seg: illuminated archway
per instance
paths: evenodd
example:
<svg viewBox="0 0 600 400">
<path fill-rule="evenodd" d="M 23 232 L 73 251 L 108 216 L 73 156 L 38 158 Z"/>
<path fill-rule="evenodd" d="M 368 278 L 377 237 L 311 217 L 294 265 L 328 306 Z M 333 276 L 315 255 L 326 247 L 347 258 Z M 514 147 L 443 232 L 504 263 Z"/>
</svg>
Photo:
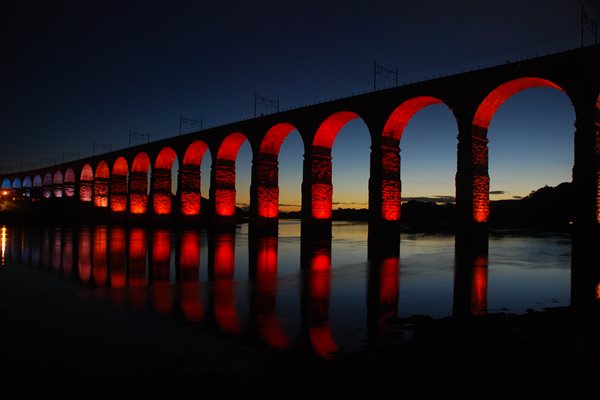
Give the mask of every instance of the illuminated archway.
<svg viewBox="0 0 600 400">
<path fill-rule="evenodd" d="M 153 210 L 156 215 L 166 215 L 171 213 L 172 205 L 172 175 L 171 170 L 174 162 L 177 156 L 174 150 L 170 147 L 166 147 L 161 150 L 156 159 L 152 173 L 152 190 Z"/>
<path fill-rule="evenodd" d="M 260 145 L 258 157 L 253 164 L 254 169 L 253 174 L 253 188 L 252 201 L 256 206 L 256 212 L 260 218 L 277 218 L 279 209 L 279 190 L 278 177 L 279 173 L 278 162 L 278 158 L 281 147 L 284 141 L 289 134 L 297 128 L 288 123 L 279 123 L 271 128 L 266 134 Z"/>
<path fill-rule="evenodd" d="M 127 195 L 128 189 L 127 185 L 128 167 L 128 163 L 124 157 L 120 157 L 115 160 L 112 169 L 110 195 L 110 199 L 111 211 L 116 212 L 124 212 L 127 208 Z"/>
<path fill-rule="evenodd" d="M 331 150 L 336 137 L 341 128 L 350 121 L 360 117 L 353 112 L 346 111 L 342 111 L 329 116 L 319 127 L 314 137 L 312 145 L 312 149 L 310 157 L 310 176 L 311 180 L 310 191 L 310 208 L 311 216 L 318 220 L 330 220 L 332 215 L 333 188 L 332 181 L 332 165 Z M 303 204 L 307 201 L 303 194 Z"/>
<path fill-rule="evenodd" d="M 382 134 L 382 140 L 380 154 L 375 153 L 379 159 L 380 175 L 379 189 L 370 200 L 374 207 L 380 206 L 380 217 L 385 221 L 399 221 L 401 216 L 401 195 L 402 189 L 400 167 L 400 141 L 405 128 L 410 120 L 417 112 L 430 105 L 442 103 L 442 101 L 436 98 L 428 96 L 419 96 L 405 101 L 396 108 L 394 110 L 386 122 Z"/>
<path fill-rule="evenodd" d="M 75 173 L 73 169 L 74 168 L 68 168 L 65 172 L 63 189 L 65 196 L 70 198 L 75 196 Z"/>
<path fill-rule="evenodd" d="M 538 87 L 547 87 L 556 89 L 564 93 L 563 89 L 549 80 L 535 77 L 525 77 L 509 81 L 497 87 L 485 97 L 478 107 L 472 122 L 471 141 L 471 168 L 470 185 L 472 201 L 472 220 L 477 223 L 486 223 L 489 218 L 489 196 L 490 184 L 488 168 L 488 146 L 487 131 L 492 118 L 500 106 L 510 97 L 526 89 Z"/>
<path fill-rule="evenodd" d="M 94 177 L 92 168 L 89 164 L 85 164 L 82 169 L 80 176 L 79 189 L 79 197 L 82 202 L 92 202 L 93 183 Z"/>
<path fill-rule="evenodd" d="M 54 173 L 53 180 L 53 193 L 54 197 L 59 198 L 61 198 L 63 194 L 63 176 L 62 171 L 58 170 Z"/>
<path fill-rule="evenodd" d="M 33 180 L 33 184 L 32 186 L 37 188 L 41 188 L 43 183 L 42 181 L 42 177 L 40 175 L 36 175 Z"/>
<path fill-rule="evenodd" d="M 108 207 L 109 191 L 109 187 L 110 171 L 108 165 L 106 161 L 102 161 L 97 165 L 94 177 L 94 192 L 93 190 L 94 206 L 104 208 Z"/>
<path fill-rule="evenodd" d="M 200 167 L 204 156 L 208 147 L 203 141 L 197 140 L 189 145 L 183 157 L 183 164 L 180 173 L 180 180 L 181 186 L 180 190 L 181 210 L 182 214 L 188 216 L 200 214 L 201 202 L 201 174 Z"/>
<path fill-rule="evenodd" d="M 2 189 L 11 189 L 11 182 L 9 178 L 5 178 L 2 182 Z"/>
<path fill-rule="evenodd" d="M 13 180 L 12 185 L 11 184 L 12 189 L 21 189 L 22 187 L 22 182 L 20 178 L 19 177 L 15 177 Z"/>
<path fill-rule="evenodd" d="M 150 166 L 150 160 L 147 154 L 143 152 L 137 154 L 132 164 L 129 182 L 130 189 L 129 190 L 130 197 L 129 202 L 129 209 L 132 214 L 144 214 L 147 212 L 148 196 L 148 174 Z"/>
<path fill-rule="evenodd" d="M 214 203 L 214 208 L 215 216 L 229 218 L 235 216 L 236 210 L 236 192 L 235 188 L 236 178 L 236 172 L 235 163 L 239 149 L 246 139 L 242 133 L 236 132 L 230 134 L 224 139 L 219 148 L 216 159 L 213 163 L 213 170 L 214 184 L 211 184 L 211 198 Z"/>
<path fill-rule="evenodd" d="M 24 191 L 25 196 L 27 197 L 31 197 L 32 184 L 32 180 L 31 177 L 27 176 L 23 179 L 22 183 L 22 187 Z"/>
<path fill-rule="evenodd" d="M 42 196 L 47 199 L 51 198 L 52 196 L 52 189 L 53 181 L 52 174 L 50 173 L 46 173 L 43 178 L 42 183 Z"/>
</svg>

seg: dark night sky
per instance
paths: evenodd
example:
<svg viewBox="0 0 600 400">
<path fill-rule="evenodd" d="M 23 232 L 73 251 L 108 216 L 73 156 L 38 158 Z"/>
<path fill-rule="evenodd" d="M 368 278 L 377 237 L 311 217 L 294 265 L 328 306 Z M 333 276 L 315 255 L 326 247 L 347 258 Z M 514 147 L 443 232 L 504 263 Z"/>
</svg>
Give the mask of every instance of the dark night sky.
<svg viewBox="0 0 600 400">
<path fill-rule="evenodd" d="M 252 116 L 254 93 L 280 98 L 282 109 L 371 89 L 373 58 L 391 68 L 400 68 L 400 81 L 411 81 L 526 57 L 578 47 L 580 40 L 580 4 L 573 0 L 496 1 L 438 0 L 410 1 L 215 1 L 80 1 L 16 1 L 2 9 L 4 61 L 3 65 L 0 167 L 20 169 L 21 163 L 40 163 L 40 157 L 61 161 L 63 151 L 80 153 L 82 157 L 92 154 L 92 142 L 111 143 L 114 149 L 127 146 L 129 130 L 151 134 L 152 141 L 178 134 L 180 113 L 191 118 L 202 118 L 206 127 Z M 573 113 L 564 94 L 532 90 L 531 94 L 516 102 L 506 121 L 520 120 L 524 113 L 535 114 L 535 110 L 519 111 L 519 104 L 531 104 L 535 95 L 537 103 L 558 109 L 541 113 L 554 115 L 548 125 L 559 130 L 572 149 Z M 451 148 L 444 159 L 452 169 L 455 162 L 455 126 L 448 136 Z M 419 195 L 453 194 L 451 186 L 412 191 Z M 600 2 L 588 0 L 584 2 L 590 17 L 600 18 Z M 570 174 L 569 153 L 558 175 L 546 178 L 555 184 L 562 180 L 561 173 Z M 414 130 L 433 129 L 435 112 Z M 509 162 L 504 163 L 498 147 L 497 169 L 510 171 Z M 368 139 L 353 140 L 350 132 L 346 145 L 350 150 L 362 140 L 368 148 Z M 418 140 L 414 141 L 415 154 L 422 157 Z M 413 180 L 428 180 L 427 171 Z M 586 32 L 586 43 L 591 44 L 594 38 Z M 361 131 L 360 123 L 346 130 Z M 513 194 L 523 195 L 523 190 L 511 188 Z M 558 149 L 566 145 L 560 141 L 553 145 Z M 360 151 L 366 160 L 369 150 Z M 436 126 L 443 131 L 446 121 Z M 492 149 L 489 162 L 494 166 Z"/>
</svg>

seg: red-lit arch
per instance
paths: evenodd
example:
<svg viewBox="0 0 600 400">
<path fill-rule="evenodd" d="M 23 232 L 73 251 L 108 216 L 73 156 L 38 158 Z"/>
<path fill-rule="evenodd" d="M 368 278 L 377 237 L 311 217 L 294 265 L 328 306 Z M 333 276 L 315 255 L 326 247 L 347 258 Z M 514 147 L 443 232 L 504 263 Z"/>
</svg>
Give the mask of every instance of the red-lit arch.
<svg viewBox="0 0 600 400">
<path fill-rule="evenodd" d="M 214 167 L 214 185 L 211 185 L 211 190 L 213 194 L 214 208 L 214 212 L 217 217 L 235 217 L 236 192 L 235 187 L 236 178 L 235 161 L 240 148 L 243 143 L 246 139 L 245 135 L 239 132 L 228 134 L 219 147 L 216 160 L 213 161 Z"/>
<path fill-rule="evenodd" d="M 381 211 L 381 218 L 386 221 L 396 221 L 400 220 L 401 210 L 401 187 L 399 143 L 401 139 L 403 132 L 411 118 L 420 110 L 430 105 L 443 103 L 440 99 L 429 96 L 418 96 L 405 101 L 395 108 L 385 123 L 382 135 L 383 137 L 381 150 L 381 187 L 380 191 Z"/>
<path fill-rule="evenodd" d="M 94 201 L 94 205 L 97 207 L 101 207 L 103 208 L 108 207 L 108 203 L 110 170 L 108 165 L 106 161 L 101 161 L 96 168 L 94 179 L 94 191 L 93 195 Z"/>
<path fill-rule="evenodd" d="M 74 197 L 75 193 L 75 173 L 73 169 L 74 168 L 68 168 L 65 172 L 64 179 L 63 184 L 64 182 L 63 190 L 66 197 Z"/>
<path fill-rule="evenodd" d="M 110 189 L 110 201 L 111 211 L 116 212 L 124 212 L 127 208 L 127 194 L 128 190 L 127 185 L 127 177 L 129 169 L 127 161 L 124 157 L 118 157 L 113 164 Z"/>
<path fill-rule="evenodd" d="M 297 128 L 288 123 L 279 123 L 271 128 L 266 134 L 260 145 L 258 158 L 254 163 L 255 172 L 254 175 L 256 189 L 255 200 L 257 203 L 257 208 L 258 216 L 262 218 L 278 218 L 279 196 L 278 177 L 279 173 L 278 168 L 278 157 L 281 146 L 288 135 Z"/>
<path fill-rule="evenodd" d="M 172 191 L 171 187 L 172 183 L 171 170 L 174 162 L 177 157 L 176 152 L 170 147 L 164 147 L 159 153 L 155 161 L 152 173 L 152 190 L 153 210 L 156 215 L 167 215 L 171 213 L 172 203 Z"/>
<path fill-rule="evenodd" d="M 148 173 L 150 166 L 150 157 L 144 152 L 137 154 L 132 164 L 129 182 L 129 194 L 130 192 L 129 209 L 132 214 L 143 214 L 147 212 L 148 194 Z"/>
<path fill-rule="evenodd" d="M 93 170 L 90 164 L 85 164 L 81 170 L 79 186 L 79 197 L 81 201 L 86 202 L 92 202 L 92 197 L 93 177 Z"/>
<path fill-rule="evenodd" d="M 200 166 L 208 147 L 203 141 L 197 140 L 189 145 L 183 157 L 183 164 L 180 173 L 180 179 L 181 187 L 180 189 L 181 211 L 183 215 L 199 215 L 201 203 L 201 179 Z"/>
<path fill-rule="evenodd" d="M 53 193 L 54 197 L 61 198 L 63 194 L 63 176 L 62 171 L 58 170 L 54 173 L 53 178 Z"/>
<path fill-rule="evenodd" d="M 483 100 L 480 104 L 473 119 L 472 126 L 471 140 L 472 188 L 472 217 L 474 222 L 481 223 L 487 222 L 489 217 L 489 188 L 490 186 L 488 168 L 488 159 L 487 130 L 493 116 L 501 105 L 510 97 L 526 89 L 538 87 L 547 87 L 556 89 L 564 93 L 565 91 L 558 85 L 546 79 L 535 77 L 523 77 L 506 82 L 492 90 Z"/>
<path fill-rule="evenodd" d="M 312 145 L 311 164 L 311 176 L 312 180 L 311 189 L 311 214 L 314 219 L 331 219 L 333 194 L 332 175 L 331 150 L 336 137 L 342 127 L 350 121 L 356 118 L 360 118 L 356 113 L 348 111 L 342 111 L 329 116 L 319 127 L 314 137 Z"/>
</svg>

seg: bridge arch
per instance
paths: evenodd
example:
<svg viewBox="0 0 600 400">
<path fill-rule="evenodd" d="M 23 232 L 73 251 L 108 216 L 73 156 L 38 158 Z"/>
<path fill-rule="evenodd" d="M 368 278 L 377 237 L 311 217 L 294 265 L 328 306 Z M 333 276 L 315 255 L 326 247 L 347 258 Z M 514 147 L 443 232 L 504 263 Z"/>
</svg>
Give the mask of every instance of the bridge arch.
<svg viewBox="0 0 600 400">
<path fill-rule="evenodd" d="M 2 182 L 2 189 L 11 189 L 11 182 L 9 178 L 4 178 Z"/>
<path fill-rule="evenodd" d="M 33 181 L 33 187 L 41 188 L 43 183 L 42 178 L 40 175 L 35 175 Z"/>
<path fill-rule="evenodd" d="M 537 77 L 521 77 L 503 83 L 493 89 L 481 102 L 478 106 L 472 122 L 471 135 L 471 171 L 472 220 L 477 223 L 487 223 L 489 218 L 489 198 L 490 184 L 488 164 L 488 144 L 487 133 L 489 125 L 494 115 L 501 105 L 510 97 L 524 90 L 539 87 L 546 87 L 556 89 L 566 94 L 565 90 L 552 81 Z"/>
<path fill-rule="evenodd" d="M 51 173 L 49 172 L 48 172 L 44 174 L 42 182 L 42 196 L 47 199 L 51 198 L 52 196 L 52 192 L 53 178 Z"/>
<path fill-rule="evenodd" d="M 156 215 L 166 215 L 171 214 L 172 206 L 172 169 L 174 161 L 178 158 L 174 148 L 166 146 L 160 151 L 156 158 L 152 172 L 152 194 L 153 210 Z"/>
<path fill-rule="evenodd" d="M 216 159 L 213 160 L 213 166 L 211 188 L 211 199 L 214 205 L 214 214 L 216 218 L 235 218 L 236 212 L 236 191 L 235 187 L 236 181 L 236 170 L 235 163 L 240 148 L 247 139 L 245 135 L 240 132 L 235 132 L 230 134 L 221 142 L 217 152 Z"/>
<path fill-rule="evenodd" d="M 357 118 L 362 118 L 356 113 L 349 111 L 339 111 L 329 116 L 321 123 L 314 136 L 310 151 L 309 167 L 310 181 L 310 189 L 304 188 L 310 192 L 303 195 L 303 210 L 310 209 L 310 213 L 311 217 L 317 220 L 331 220 L 332 212 L 333 193 L 332 174 L 332 160 L 331 153 L 332 147 L 337 135 L 344 125 Z M 306 202 L 310 202 L 310 207 L 305 206 Z"/>
<path fill-rule="evenodd" d="M 20 178 L 19 177 L 15 177 L 12 182 L 12 186 L 11 184 L 12 189 L 22 189 L 22 182 Z"/>
<path fill-rule="evenodd" d="M 148 200 L 148 175 L 150 167 L 150 159 L 146 152 L 140 152 L 135 157 L 132 163 L 129 181 L 129 209 L 132 214 L 144 214 L 147 212 Z"/>
<path fill-rule="evenodd" d="M 94 178 L 94 188 L 93 192 L 94 206 L 104 208 L 108 207 L 109 194 L 109 190 L 110 172 L 109 167 L 106 161 L 102 160 L 98 164 L 95 171 Z"/>
<path fill-rule="evenodd" d="M 253 172 L 251 192 L 251 203 L 259 218 L 274 219 L 278 218 L 279 206 L 279 164 L 278 160 L 281 147 L 283 143 L 290 133 L 297 129 L 294 125 L 284 122 L 275 125 L 269 129 L 263 138 L 259 146 L 259 152 L 253 163 Z"/>
<path fill-rule="evenodd" d="M 128 188 L 127 181 L 129 170 L 127 160 L 122 156 L 117 158 L 113 164 L 112 169 L 110 191 L 110 203 L 111 211 L 116 212 L 125 212 L 127 209 L 127 198 Z"/>
<path fill-rule="evenodd" d="M 79 197 L 82 202 L 91 202 L 93 197 L 93 187 L 94 175 L 93 170 L 90 164 L 85 164 L 82 168 L 80 176 L 79 185 Z"/>
<path fill-rule="evenodd" d="M 23 178 L 22 184 L 22 188 L 32 189 L 32 180 L 30 176 L 25 176 L 25 178 Z"/>
<path fill-rule="evenodd" d="M 62 172 L 60 170 L 56 170 L 53 176 L 53 193 L 54 197 L 58 198 L 62 198 L 63 194 L 63 185 L 64 181 Z"/>
<path fill-rule="evenodd" d="M 181 213 L 186 216 L 199 215 L 201 211 L 201 165 L 205 154 L 208 149 L 208 145 L 204 141 L 196 140 L 188 145 L 185 151 L 180 172 L 180 182 L 181 186 L 179 190 L 181 206 Z"/>
<path fill-rule="evenodd" d="M 394 222 L 399 221 L 401 217 L 402 186 L 401 175 L 400 141 L 407 125 L 417 112 L 431 105 L 444 103 L 439 98 L 428 96 L 417 96 L 404 101 L 392 111 L 385 123 L 382 134 L 381 147 L 372 153 L 378 168 L 380 170 L 378 183 L 379 189 L 375 190 L 370 200 L 372 207 L 380 208 L 379 217 L 385 221 Z"/>
<path fill-rule="evenodd" d="M 63 191 L 65 196 L 71 198 L 75 196 L 75 173 L 73 168 L 69 167 L 65 172 L 64 176 L 63 185 Z"/>
</svg>

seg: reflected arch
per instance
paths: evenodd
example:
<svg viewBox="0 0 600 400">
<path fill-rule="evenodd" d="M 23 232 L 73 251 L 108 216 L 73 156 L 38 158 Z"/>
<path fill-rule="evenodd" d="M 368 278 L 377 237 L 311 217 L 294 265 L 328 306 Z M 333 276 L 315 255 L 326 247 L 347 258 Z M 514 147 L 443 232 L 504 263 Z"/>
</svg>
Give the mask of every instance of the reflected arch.
<svg viewBox="0 0 600 400">
<path fill-rule="evenodd" d="M 144 152 L 140 152 L 135 157 L 131 167 L 131 172 L 129 178 L 129 209 L 131 214 L 144 214 L 147 212 L 148 204 L 148 175 L 150 168 L 150 157 Z"/>
<path fill-rule="evenodd" d="M 101 161 L 97 166 L 94 176 L 93 196 L 94 202 L 94 206 L 102 208 L 108 208 L 109 192 L 110 172 L 109 167 L 106 161 Z"/>
<path fill-rule="evenodd" d="M 172 169 L 174 161 L 177 159 L 177 153 L 170 147 L 164 147 L 159 153 L 156 158 L 152 172 L 152 192 L 153 212 L 157 215 L 166 215 L 171 214 L 172 208 Z"/>
<path fill-rule="evenodd" d="M 461 149 L 469 154 L 470 161 L 468 167 L 469 172 L 468 176 L 457 176 L 457 203 L 464 203 L 466 196 L 470 198 L 471 221 L 478 223 L 487 223 L 489 219 L 489 193 L 490 187 L 488 153 L 488 141 L 487 134 L 489 125 L 494 115 L 501 105 L 510 97 L 524 90 L 539 87 L 546 87 L 555 89 L 566 94 L 565 90 L 552 81 L 537 77 L 522 77 L 503 83 L 491 91 L 481 102 L 477 108 L 471 126 L 471 131 L 469 141 L 470 149 Z"/>
<path fill-rule="evenodd" d="M 183 161 L 180 172 L 180 185 L 179 191 L 181 206 L 181 214 L 187 216 L 199 215 L 201 211 L 201 168 L 202 161 L 208 149 L 207 145 L 204 141 L 196 140 L 188 146 L 184 154 Z"/>
<path fill-rule="evenodd" d="M 129 169 L 127 161 L 124 157 L 118 157 L 113 164 L 112 169 L 110 189 L 110 207 L 112 212 L 125 212 L 127 209 L 127 198 L 128 188 L 127 181 Z"/>
<path fill-rule="evenodd" d="M 238 152 L 241 146 L 247 139 L 245 135 L 239 132 L 235 132 L 228 135 L 221 143 L 218 149 L 216 158 L 213 162 L 213 166 L 210 198 L 214 205 L 214 214 L 216 219 L 234 219 L 236 214 L 236 191 L 235 187 L 236 179 L 236 168 L 235 164 Z"/>
</svg>

